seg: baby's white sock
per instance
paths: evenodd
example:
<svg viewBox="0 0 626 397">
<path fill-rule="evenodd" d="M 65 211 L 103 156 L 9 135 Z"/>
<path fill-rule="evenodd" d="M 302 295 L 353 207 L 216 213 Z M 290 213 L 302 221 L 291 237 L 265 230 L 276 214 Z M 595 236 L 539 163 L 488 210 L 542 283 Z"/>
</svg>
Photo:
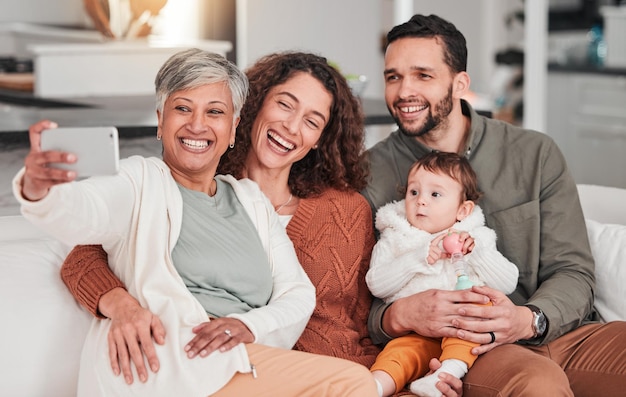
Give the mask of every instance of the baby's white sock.
<svg viewBox="0 0 626 397">
<path fill-rule="evenodd" d="M 411 383 L 410 388 L 411 392 L 421 397 L 440 397 L 441 393 L 435 386 L 438 381 L 439 381 L 438 374 L 442 372 L 448 373 L 460 379 L 467 373 L 468 369 L 467 364 L 461 360 L 453 359 L 447 359 L 442 362 L 442 366 L 436 371 L 434 373 L 418 379 Z"/>
</svg>

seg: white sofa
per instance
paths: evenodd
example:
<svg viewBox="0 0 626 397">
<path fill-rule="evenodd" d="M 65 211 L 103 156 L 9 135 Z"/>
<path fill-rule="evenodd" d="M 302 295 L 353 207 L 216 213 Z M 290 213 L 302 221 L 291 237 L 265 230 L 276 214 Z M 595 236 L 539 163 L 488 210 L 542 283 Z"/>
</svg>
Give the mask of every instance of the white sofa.
<svg viewBox="0 0 626 397">
<path fill-rule="evenodd" d="M 78 365 L 82 341 L 90 323 L 90 315 L 78 306 L 61 281 L 59 275 L 59 268 L 69 249 L 29 224 L 20 216 L 0 217 L 0 315 L 3 323 L 0 329 L 0 372 L 2 376 L 0 383 L 0 396 L 23 397 L 67 397 L 75 395 Z M 579 189 L 597 267 L 597 308 L 605 320 L 626 319 L 626 237 L 626 189 L 581 185 Z"/>
</svg>

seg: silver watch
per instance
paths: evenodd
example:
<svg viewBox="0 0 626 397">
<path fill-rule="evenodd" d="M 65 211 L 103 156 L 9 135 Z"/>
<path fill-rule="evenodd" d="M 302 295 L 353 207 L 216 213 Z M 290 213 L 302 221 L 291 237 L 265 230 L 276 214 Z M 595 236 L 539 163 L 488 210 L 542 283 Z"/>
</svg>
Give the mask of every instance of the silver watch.
<svg viewBox="0 0 626 397">
<path fill-rule="evenodd" d="M 531 339 L 536 339 L 542 337 L 545 333 L 547 329 L 547 320 L 544 313 L 537 306 L 531 305 L 524 305 L 532 311 L 533 315 L 533 319 L 532 328 L 534 333 Z"/>
</svg>

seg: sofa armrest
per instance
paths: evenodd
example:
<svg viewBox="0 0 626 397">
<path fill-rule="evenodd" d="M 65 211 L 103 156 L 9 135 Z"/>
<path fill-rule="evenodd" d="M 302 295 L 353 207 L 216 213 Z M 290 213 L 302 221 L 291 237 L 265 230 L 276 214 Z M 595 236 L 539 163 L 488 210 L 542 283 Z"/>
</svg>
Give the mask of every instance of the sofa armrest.
<svg viewBox="0 0 626 397">
<path fill-rule="evenodd" d="M 0 338 L 3 347 L 0 356 L 0 372 L 7 375 L 0 384 L 0 396 L 38 396 L 45 395 L 68 396 L 76 395 L 76 390 L 80 357 L 83 342 L 91 321 L 91 316 L 76 303 L 61 280 L 59 272 L 61 264 L 69 251 L 68 247 L 39 231 L 20 216 L 0 217 L 0 315 L 4 324 L 0 329 Z"/>
<path fill-rule="evenodd" d="M 595 306 L 603 321 L 626 320 L 626 270 L 626 189 L 594 185 L 578 185 L 578 190 L 585 218 L 590 243 L 596 266 L 596 287 Z"/>
</svg>

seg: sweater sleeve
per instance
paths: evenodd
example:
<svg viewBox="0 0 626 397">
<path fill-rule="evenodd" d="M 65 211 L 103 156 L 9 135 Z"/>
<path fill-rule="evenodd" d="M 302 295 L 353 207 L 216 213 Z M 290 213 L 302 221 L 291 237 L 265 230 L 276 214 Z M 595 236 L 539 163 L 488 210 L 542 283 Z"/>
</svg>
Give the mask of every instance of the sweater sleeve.
<svg viewBox="0 0 626 397">
<path fill-rule="evenodd" d="M 494 231 L 486 227 L 479 227 L 472 230 L 471 234 L 475 242 L 474 250 L 465 257 L 471 272 L 475 273 L 480 281 L 490 287 L 501 291 L 506 294 L 513 292 L 517 286 L 519 271 L 516 265 L 511 262 L 498 251 L 496 245 L 496 235 Z"/>
<path fill-rule="evenodd" d="M 387 299 L 395 295 L 417 274 L 431 274 L 435 269 L 426 263 L 429 246 L 432 237 L 429 233 L 422 232 L 408 236 L 395 232 L 391 229 L 386 229 L 373 249 L 369 271 L 366 276 L 367 285 L 374 296 L 384 299 Z"/>
<path fill-rule="evenodd" d="M 540 256 L 537 277 L 533 281 L 537 288 L 527 302 L 535 305 L 543 311 L 548 319 L 549 327 L 541 343 L 546 343 L 582 325 L 589 317 L 593 309 L 594 291 L 596 286 L 594 270 L 595 265 L 589 244 L 583 213 L 580 204 L 575 182 L 568 170 L 563 156 L 555 143 L 551 141 L 550 149 L 546 151 L 541 173 L 542 185 L 539 205 L 540 230 L 538 247 Z M 524 264 L 526 283 L 535 268 Z"/>
<path fill-rule="evenodd" d="M 61 268 L 61 277 L 66 286 L 77 301 L 87 310 L 93 315 L 99 318 L 105 318 L 98 310 L 98 305 L 100 298 L 108 292 L 115 288 L 126 288 L 123 284 L 114 274 L 108 265 L 108 257 L 101 245 L 80 245 L 75 247 L 69 254 L 65 260 Z"/>
<path fill-rule="evenodd" d="M 393 337 L 387 334 L 383 328 L 382 323 L 385 311 L 391 306 L 391 303 L 386 303 L 382 300 L 378 298 L 373 299 L 368 320 L 368 330 L 373 343 L 380 345 L 384 345 L 393 339 Z"/>
</svg>

